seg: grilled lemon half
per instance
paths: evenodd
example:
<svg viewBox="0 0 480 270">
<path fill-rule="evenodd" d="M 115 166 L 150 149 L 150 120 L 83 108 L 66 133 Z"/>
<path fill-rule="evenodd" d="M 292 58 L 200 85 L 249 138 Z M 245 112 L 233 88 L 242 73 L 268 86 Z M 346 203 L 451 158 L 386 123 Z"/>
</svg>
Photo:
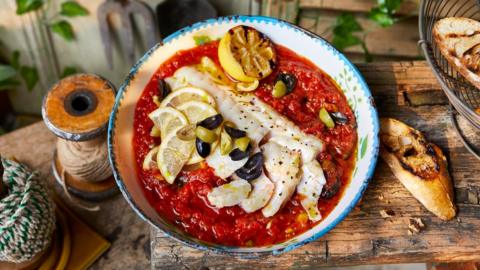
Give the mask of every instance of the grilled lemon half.
<svg viewBox="0 0 480 270">
<path fill-rule="evenodd" d="M 221 39 L 218 50 L 218 54 L 220 63 L 227 74 L 234 79 L 241 82 L 253 82 L 264 78 L 271 74 L 277 63 L 276 52 L 273 44 L 270 39 L 260 32 L 251 27 L 240 25 L 229 30 Z"/>
</svg>

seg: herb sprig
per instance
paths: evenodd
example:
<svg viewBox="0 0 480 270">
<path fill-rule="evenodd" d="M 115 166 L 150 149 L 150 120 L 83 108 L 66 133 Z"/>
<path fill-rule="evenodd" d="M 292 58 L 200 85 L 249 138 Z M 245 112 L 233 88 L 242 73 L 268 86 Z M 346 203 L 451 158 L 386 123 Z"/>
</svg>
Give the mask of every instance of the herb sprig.
<svg viewBox="0 0 480 270">
<path fill-rule="evenodd" d="M 89 15 L 89 11 L 84 7 L 78 3 L 74 1 L 70 1 L 63 2 L 60 7 L 60 11 L 51 18 L 47 18 L 44 15 L 43 23 L 51 29 L 51 31 L 58 35 L 67 41 L 71 41 L 75 39 L 75 36 L 73 28 L 70 22 L 64 18 L 61 17 L 72 18 L 72 17 L 85 16 Z M 16 13 L 20 15 L 39 10 L 46 5 L 45 0 L 16 0 L 17 8 Z M 56 19 L 58 16 L 61 19 Z"/>
</svg>

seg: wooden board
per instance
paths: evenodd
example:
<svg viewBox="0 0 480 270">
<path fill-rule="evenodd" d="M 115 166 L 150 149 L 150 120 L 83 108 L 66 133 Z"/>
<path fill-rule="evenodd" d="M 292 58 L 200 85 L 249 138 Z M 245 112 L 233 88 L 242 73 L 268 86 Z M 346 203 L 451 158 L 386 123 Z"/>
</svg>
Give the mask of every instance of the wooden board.
<svg viewBox="0 0 480 270">
<path fill-rule="evenodd" d="M 402 57 L 412 60 L 421 56 L 421 51 L 417 44 L 419 39 L 418 26 L 418 18 L 414 17 L 396 23 L 390 27 L 384 28 L 379 26 L 363 14 L 355 14 L 357 20 L 364 30 L 358 33 L 359 37 L 365 36 L 366 45 L 371 54 L 375 56 Z M 332 27 L 334 26 L 336 19 L 341 13 L 332 11 L 318 10 L 309 10 L 301 12 L 298 25 L 317 34 L 331 42 L 333 37 L 332 32 Z M 345 53 L 363 54 L 363 50 L 360 45 L 345 48 Z"/>
<path fill-rule="evenodd" d="M 93 270 L 98 269 L 106 270 L 111 269 L 148 269 L 150 261 L 150 241 L 149 226 L 136 215 L 121 195 L 117 195 L 113 198 L 99 204 L 102 210 L 96 212 L 89 212 L 81 209 L 63 196 L 61 196 L 64 202 L 86 223 L 112 243 L 112 247 L 89 268 Z M 42 122 L 40 122 L 0 137 L 0 155 L 7 157 L 15 157 L 40 173 L 47 182 L 52 192 L 64 195 L 56 183 L 51 172 L 51 165 L 56 138 L 46 127 Z"/>
<path fill-rule="evenodd" d="M 300 248 L 279 256 L 245 259 L 199 251 L 182 245 L 165 236 L 162 232 L 152 229 L 152 269 L 229 269 L 316 269 L 321 266 L 437 261 L 457 261 L 480 260 L 480 162 L 467 152 L 459 140 L 452 127 L 448 113 L 447 101 L 429 68 L 425 62 L 400 62 L 396 63 L 363 64 L 358 66 L 365 77 L 373 93 L 380 116 L 397 118 L 425 132 L 427 138 L 441 147 L 449 160 L 451 174 L 454 180 L 456 203 L 459 209 L 459 215 L 454 220 L 447 222 L 442 221 L 425 210 L 395 178 L 382 160 L 378 161 L 375 175 L 361 201 L 348 217 L 322 238 Z M 421 218 L 427 227 L 420 234 L 408 235 L 408 222 L 409 218 Z M 393 210 L 396 215 L 391 218 L 382 218 L 379 210 Z M 469 136 L 480 139 L 480 134 L 471 128 L 466 130 Z M 462 127 L 468 125 L 462 120 Z"/>
<path fill-rule="evenodd" d="M 299 7 L 303 9 L 322 9 L 335 10 L 355 12 L 369 12 L 373 8 L 377 6 L 377 1 L 375 0 L 316 0 L 300 0 Z M 402 3 L 401 7 L 397 13 L 400 14 L 413 14 L 417 12 L 419 5 L 420 0 L 406 0 Z"/>
</svg>

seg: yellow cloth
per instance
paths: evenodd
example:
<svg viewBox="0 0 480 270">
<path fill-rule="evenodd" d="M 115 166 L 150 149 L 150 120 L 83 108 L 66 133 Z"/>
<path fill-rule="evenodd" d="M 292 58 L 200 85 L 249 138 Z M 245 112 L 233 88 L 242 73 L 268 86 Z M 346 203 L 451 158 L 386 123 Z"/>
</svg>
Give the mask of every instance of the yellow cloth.
<svg viewBox="0 0 480 270">
<path fill-rule="evenodd" d="M 57 206 L 66 216 L 71 235 L 71 250 L 70 257 L 64 270 L 81 270 L 86 269 L 90 266 L 112 245 L 105 239 L 89 227 L 82 221 L 58 199 L 54 199 Z"/>
</svg>

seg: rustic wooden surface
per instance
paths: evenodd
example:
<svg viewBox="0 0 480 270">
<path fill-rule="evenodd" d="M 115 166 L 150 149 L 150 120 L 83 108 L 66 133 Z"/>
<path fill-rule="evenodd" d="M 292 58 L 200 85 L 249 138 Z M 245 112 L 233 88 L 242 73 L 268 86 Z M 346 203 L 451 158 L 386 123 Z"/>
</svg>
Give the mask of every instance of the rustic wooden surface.
<svg viewBox="0 0 480 270">
<path fill-rule="evenodd" d="M 382 27 L 367 17 L 370 10 L 378 6 L 378 1 L 374 0 L 300 0 L 298 3 L 299 10 L 298 15 L 297 24 L 331 41 L 333 37 L 332 28 L 335 24 L 337 17 L 344 13 L 352 14 L 357 20 L 364 30 L 355 34 L 360 38 L 364 39 L 366 46 L 373 57 L 374 62 L 394 61 L 401 60 L 418 60 L 422 57 L 417 43 L 419 39 L 418 28 L 418 18 L 417 16 L 420 5 L 420 0 L 406 0 L 402 2 L 400 9 L 396 12 L 398 20 L 391 27 Z M 344 48 L 344 52 L 353 62 L 366 62 L 364 51 L 360 45 Z"/>
<path fill-rule="evenodd" d="M 380 27 L 363 13 L 355 13 L 356 19 L 365 31 L 362 33 L 358 33 L 359 37 L 365 37 L 365 43 L 370 53 L 374 56 L 374 60 L 378 61 L 378 58 L 384 57 L 387 58 L 395 58 L 412 59 L 420 57 L 421 53 L 417 43 L 419 39 L 418 24 L 418 17 L 411 17 L 386 28 Z M 312 9 L 314 10 L 305 10 L 301 12 L 298 24 L 302 27 L 313 32 L 330 41 L 333 39 L 332 27 L 340 13 L 337 11 Z M 344 52 L 348 54 L 348 56 L 355 55 L 363 56 L 363 50 L 360 45 L 345 48 Z"/>
<path fill-rule="evenodd" d="M 340 0 L 342 1 L 335 0 L 299 0 L 299 7 L 302 9 L 316 9 L 335 10 L 355 12 L 369 12 L 373 8 L 377 6 L 377 0 Z M 420 2 L 419 0 L 404 0 L 397 14 L 409 14 L 416 13 Z"/>
<path fill-rule="evenodd" d="M 438 261 L 457 261 L 480 260 L 480 162 L 467 152 L 456 135 L 451 124 L 445 99 L 426 62 L 401 62 L 396 63 L 363 64 L 358 66 L 366 79 L 374 95 L 380 116 L 397 118 L 423 131 L 428 139 L 440 146 L 449 160 L 451 174 L 454 180 L 456 203 L 459 209 L 458 217 L 448 222 L 442 221 L 425 210 L 393 176 L 383 161 L 379 160 L 375 175 L 361 201 L 348 217 L 324 237 L 303 247 L 282 255 L 263 258 L 243 259 L 200 251 L 186 247 L 165 236 L 162 232 L 152 229 L 152 269 L 316 269 L 321 266 Z M 409 218 L 421 218 L 427 227 L 419 234 L 411 235 L 407 234 Z M 379 210 L 393 210 L 396 216 L 389 218 L 382 218 Z M 468 135 L 473 138 L 480 139 L 480 134 L 471 129 L 467 129 Z M 461 125 L 466 126 L 465 122 L 461 120 Z"/>
<path fill-rule="evenodd" d="M 93 228 L 112 243 L 111 248 L 98 260 L 94 264 L 90 269 L 127 269 L 137 270 L 148 269 L 150 264 L 150 236 L 148 224 L 144 222 L 136 215 L 120 194 L 119 194 L 113 198 L 100 204 L 101 210 L 98 212 L 89 212 L 78 208 L 62 195 L 63 200 L 82 220 Z M 38 171 L 47 181 L 51 189 L 57 193 L 62 194 L 59 187 L 54 183 L 54 179 L 51 172 L 51 164 L 56 137 L 47 129 L 43 122 L 40 122 L 0 137 L 0 155 L 7 157 L 14 157 L 27 164 L 32 168 Z"/>
</svg>

